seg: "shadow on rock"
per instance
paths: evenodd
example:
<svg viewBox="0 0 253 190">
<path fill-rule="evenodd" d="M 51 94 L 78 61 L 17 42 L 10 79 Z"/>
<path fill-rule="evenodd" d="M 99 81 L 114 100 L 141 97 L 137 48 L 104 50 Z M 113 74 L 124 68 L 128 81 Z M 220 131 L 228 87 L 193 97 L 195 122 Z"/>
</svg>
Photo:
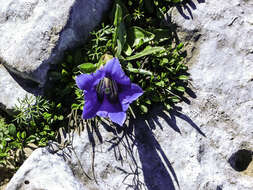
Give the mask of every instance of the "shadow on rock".
<svg viewBox="0 0 253 190">
<path fill-rule="evenodd" d="M 143 122 L 140 122 L 134 126 L 135 140 L 139 155 L 139 158 L 141 162 L 144 178 L 145 184 L 149 190 L 159 189 L 160 190 L 174 190 L 175 188 L 173 181 L 174 180 L 179 187 L 179 183 L 176 174 L 172 166 L 161 147 L 159 143 L 154 136 L 150 128 Z M 165 162 L 163 164 L 162 158 Z M 166 169 L 168 167 L 169 171 Z"/>
<path fill-rule="evenodd" d="M 30 79 L 28 79 L 21 77 L 21 74 L 18 74 L 9 69 L 8 67 L 4 66 L 10 75 L 16 82 L 16 83 L 26 91 L 29 93 L 36 95 L 34 96 L 42 95 L 43 93 L 43 89 L 44 88 L 40 87 L 40 84 Z"/>
<path fill-rule="evenodd" d="M 193 121 L 193 120 L 186 115 L 179 111 L 175 109 L 170 111 L 169 110 L 168 114 L 162 111 L 159 113 L 157 115 L 163 118 L 169 125 L 169 126 L 177 132 L 181 133 L 176 121 L 176 118 L 179 118 L 185 121 L 189 124 L 201 135 L 205 137 L 207 136 L 201 131 L 201 130 Z"/>
<path fill-rule="evenodd" d="M 206 137 L 204 133 L 200 129 L 188 116 L 180 112 L 175 109 L 167 113 L 159 109 L 160 110 L 155 110 L 156 114 L 153 114 L 154 116 L 150 118 L 148 124 L 144 122 L 137 122 L 134 127 L 135 135 L 135 140 L 139 155 L 140 160 L 142 165 L 142 167 L 145 183 L 149 190 L 157 189 L 162 190 L 174 190 L 175 188 L 173 181 L 175 182 L 178 187 L 180 187 L 180 185 L 176 175 L 176 173 L 167 157 L 156 138 L 154 136 L 152 130 L 155 130 L 154 126 L 159 126 L 162 131 L 163 129 L 162 124 L 159 122 L 158 117 L 159 116 L 165 120 L 166 122 L 172 129 L 181 134 L 181 132 L 176 120 L 179 118 L 185 121 L 189 124 L 195 129 L 196 129 L 199 134 Z"/>
<path fill-rule="evenodd" d="M 138 190 L 142 189 L 155 190 L 153 189 L 166 190 L 173 190 L 177 189 L 176 186 L 180 188 L 180 185 L 175 171 L 165 153 L 161 147 L 153 132 L 157 126 L 162 130 L 164 126 L 159 121 L 158 117 L 164 119 L 167 124 L 178 133 L 181 133 L 176 120 L 179 118 L 185 121 L 196 130 L 201 135 L 205 137 L 205 135 L 195 123 L 186 115 L 175 109 L 167 113 L 160 108 L 158 110 L 154 110 L 151 117 L 147 120 L 130 118 L 129 126 L 114 128 L 108 125 L 104 125 L 105 129 L 113 133 L 116 136 L 107 142 L 112 143 L 108 151 L 114 150 L 116 160 L 124 162 L 124 156 L 122 152 L 127 152 L 128 156 L 126 157 L 131 164 L 129 164 L 130 172 L 126 167 L 118 168 L 125 176 L 125 178 L 122 183 L 124 183 L 126 178 L 132 176 L 132 184 L 126 184 L 129 188 Z M 140 174 L 143 174 L 143 180 Z"/>
<path fill-rule="evenodd" d="M 181 16 L 185 18 L 187 20 L 194 19 L 192 12 L 192 10 L 196 10 L 197 9 L 196 5 L 193 0 L 186 0 L 176 6 L 177 9 Z M 205 3 L 205 0 L 198 0 L 196 1 L 200 4 L 201 3 Z"/>
</svg>

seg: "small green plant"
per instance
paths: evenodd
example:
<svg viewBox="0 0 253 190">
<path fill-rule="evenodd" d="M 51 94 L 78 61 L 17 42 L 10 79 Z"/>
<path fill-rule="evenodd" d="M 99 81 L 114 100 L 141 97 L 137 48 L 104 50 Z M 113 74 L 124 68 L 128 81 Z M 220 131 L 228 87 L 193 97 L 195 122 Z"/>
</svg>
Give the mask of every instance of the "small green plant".
<svg viewBox="0 0 253 190">
<path fill-rule="evenodd" d="M 49 140 L 55 140 L 56 138 L 57 130 L 61 127 L 66 126 L 66 121 L 64 121 L 64 117 L 61 113 L 62 107 L 60 103 L 50 102 L 48 100 L 44 99 L 39 96 L 35 98 L 31 96 L 26 96 L 23 100 L 19 100 L 19 104 L 15 108 L 15 112 L 18 113 L 11 118 L 8 119 L 12 121 L 7 124 L 4 119 L 0 119 L 0 164 L 3 166 L 11 166 L 16 169 L 23 161 L 26 157 L 25 156 L 24 148 L 30 145 L 39 146 L 46 146 Z"/>
<path fill-rule="evenodd" d="M 84 46 L 70 52 L 65 52 L 64 59 L 54 70 L 50 71 L 49 78 L 51 85 L 46 98 L 38 97 L 34 98 L 26 96 L 15 108 L 16 115 L 12 116 L 5 120 L 0 117 L 0 166 L 12 165 L 15 169 L 25 160 L 24 148 L 32 144 L 36 146 L 46 146 L 49 140 L 55 140 L 58 132 L 58 128 L 64 128 L 73 127 L 77 128 L 85 123 L 90 127 L 94 122 L 96 126 L 103 119 L 97 118 L 82 121 L 81 117 L 81 112 L 85 103 L 82 90 L 78 89 L 75 83 L 75 77 L 82 73 L 93 73 L 103 65 L 105 53 L 110 55 L 118 59 L 126 75 L 130 78 L 132 83 L 136 83 L 143 89 L 144 93 L 138 100 L 134 102 L 129 112 L 137 116 L 145 116 L 153 106 L 159 104 L 163 105 L 165 109 L 171 109 L 175 103 L 181 101 L 188 84 L 187 66 L 183 63 L 184 55 L 182 50 L 183 44 L 173 42 L 173 35 L 170 29 L 166 25 L 164 19 L 164 14 L 176 3 L 181 3 L 181 0 L 126 0 L 128 1 L 115 0 L 112 9 L 110 19 L 105 20 L 100 26 L 90 33 L 89 39 Z"/>
<path fill-rule="evenodd" d="M 8 159 L 10 159 L 10 155 L 9 151 L 11 150 L 10 147 L 9 148 L 7 144 L 10 140 L 11 142 L 11 136 L 10 136 L 8 128 L 10 127 L 5 123 L 5 122 L 3 118 L 1 118 L 0 121 L 0 168 L 2 165 L 2 167 L 6 165 L 7 165 Z"/>
<path fill-rule="evenodd" d="M 22 140 L 22 144 L 34 143 L 39 146 L 43 146 L 47 145 L 48 140 L 54 140 L 56 135 L 55 131 L 60 127 L 65 125 L 64 121 L 64 117 L 62 114 L 62 106 L 60 103 L 56 104 L 55 102 L 49 102 L 48 100 L 44 99 L 39 96 L 35 98 L 26 96 L 23 100 L 20 100 L 18 106 L 16 106 L 15 110 L 18 114 L 14 116 L 14 123 L 16 127 L 17 134 L 17 138 Z"/>
<path fill-rule="evenodd" d="M 90 73 L 96 71 L 101 65 L 101 61 L 102 55 L 108 53 L 119 59 L 124 70 L 130 78 L 132 82 L 140 85 L 144 91 L 144 95 L 137 100 L 134 105 L 134 109 L 137 114 L 147 114 L 152 105 L 159 103 L 165 106 L 165 108 L 170 109 L 174 103 L 181 101 L 181 96 L 184 94 L 188 79 L 187 72 L 187 66 L 183 63 L 184 55 L 182 51 L 183 44 L 172 44 L 172 35 L 170 31 L 166 26 L 162 24 L 161 19 L 157 11 L 161 11 L 162 16 L 167 9 L 164 8 L 165 5 L 169 6 L 168 2 L 162 4 L 157 1 L 128 1 L 128 7 L 122 1 L 116 0 L 114 6 L 112 18 L 108 25 L 102 24 L 102 29 L 92 32 L 88 43 L 85 48 L 84 59 L 85 63 L 78 66 L 80 73 Z M 155 21 L 160 20 L 160 22 Z"/>
</svg>

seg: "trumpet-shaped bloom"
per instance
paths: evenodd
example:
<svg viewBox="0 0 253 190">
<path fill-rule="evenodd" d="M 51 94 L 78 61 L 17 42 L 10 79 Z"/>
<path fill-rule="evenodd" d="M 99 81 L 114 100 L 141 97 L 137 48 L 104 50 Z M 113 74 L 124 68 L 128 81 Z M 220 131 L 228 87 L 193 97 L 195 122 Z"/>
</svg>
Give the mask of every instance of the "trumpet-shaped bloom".
<svg viewBox="0 0 253 190">
<path fill-rule="evenodd" d="M 130 103 L 131 103 L 144 93 L 138 85 L 131 83 L 129 78 L 125 74 L 122 69 L 119 60 L 116 58 L 112 58 L 114 59 L 109 60 L 105 65 L 94 73 L 90 74 L 82 74 L 77 76 L 76 79 L 77 86 L 84 91 L 84 95 L 85 103 L 82 116 L 85 120 L 93 117 L 97 115 L 101 117 L 108 117 L 114 122 L 122 126 L 126 118 L 126 112 L 128 108 Z"/>
</svg>

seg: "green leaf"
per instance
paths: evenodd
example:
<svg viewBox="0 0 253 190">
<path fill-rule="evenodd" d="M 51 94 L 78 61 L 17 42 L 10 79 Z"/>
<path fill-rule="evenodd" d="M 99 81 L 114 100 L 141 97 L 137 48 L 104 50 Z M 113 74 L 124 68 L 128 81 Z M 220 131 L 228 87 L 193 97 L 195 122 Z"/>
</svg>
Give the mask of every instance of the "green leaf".
<svg viewBox="0 0 253 190">
<path fill-rule="evenodd" d="M 146 99 L 145 102 L 147 104 L 151 105 L 151 100 L 150 99 Z"/>
<path fill-rule="evenodd" d="M 62 107 L 61 103 L 58 103 L 56 107 L 57 108 L 61 108 Z"/>
<path fill-rule="evenodd" d="M 158 85 L 156 86 L 164 87 L 165 85 L 164 81 L 160 81 L 154 84 Z"/>
<path fill-rule="evenodd" d="M 35 135 L 31 135 L 26 139 L 26 143 L 27 142 L 31 143 L 36 141 L 36 136 Z"/>
<path fill-rule="evenodd" d="M 5 148 L 7 144 L 6 140 L 4 138 L 1 143 L 2 147 Z"/>
<path fill-rule="evenodd" d="M 67 76 L 68 74 L 68 72 L 64 69 L 63 68 L 61 72 L 62 76 Z"/>
<path fill-rule="evenodd" d="M 141 74 L 146 75 L 152 75 L 152 72 L 142 69 L 138 69 L 129 67 L 129 68 L 126 69 L 129 71 L 129 72 Z"/>
<path fill-rule="evenodd" d="M 57 115 L 54 115 L 53 120 L 56 121 L 58 119 Z"/>
<path fill-rule="evenodd" d="M 177 96 L 172 96 L 171 98 L 172 102 L 177 103 L 181 101 Z"/>
<path fill-rule="evenodd" d="M 134 60 L 142 57 L 145 56 L 155 53 L 159 52 L 160 51 L 165 50 L 165 48 L 161 47 L 153 47 L 147 46 L 150 48 L 146 48 L 142 51 L 138 53 L 137 53 L 134 55 L 126 58 L 126 60 Z"/>
<path fill-rule="evenodd" d="M 114 49 L 117 42 L 117 50 L 116 54 L 118 58 L 121 54 L 122 46 L 123 48 L 126 40 L 126 32 L 124 23 L 121 21 L 123 21 L 122 14 L 122 10 L 121 6 L 117 3 L 115 7 L 115 12 L 113 25 L 115 26 L 115 32 L 113 34 L 112 42 L 113 47 L 112 48 Z"/>
<path fill-rule="evenodd" d="M 121 55 L 122 47 L 121 43 L 119 39 L 117 39 L 117 50 L 115 56 L 115 57 L 119 57 Z"/>
<path fill-rule="evenodd" d="M 173 3 L 178 3 L 182 2 L 182 0 L 172 0 Z"/>
<path fill-rule="evenodd" d="M 118 25 L 120 26 L 117 26 L 115 31 L 113 35 L 113 50 L 116 43 L 117 43 L 118 46 L 119 43 L 120 41 L 121 50 L 124 47 L 126 40 L 127 35 L 125 26 L 123 22 Z M 119 40 L 119 42 L 117 41 Z M 120 52 L 121 54 L 121 51 Z"/>
<path fill-rule="evenodd" d="M 39 146 L 44 147 L 48 144 L 46 143 L 41 140 L 40 142 L 39 140 Z M 44 140 L 44 139 L 43 138 L 43 140 Z"/>
<path fill-rule="evenodd" d="M 164 72 L 161 73 L 161 78 L 165 78 L 166 77 L 166 73 Z M 167 79 L 167 78 L 166 79 Z M 164 79 L 165 80 L 165 79 Z"/>
<path fill-rule="evenodd" d="M 6 153 L 0 153 L 0 158 L 7 157 L 9 155 Z M 1 160 L 0 164 L 2 162 L 3 163 L 7 163 L 5 161 Z"/>
<path fill-rule="evenodd" d="M 148 112 L 148 108 L 144 105 L 141 105 L 140 108 L 144 113 L 147 113 Z"/>
<path fill-rule="evenodd" d="M 189 78 L 189 77 L 185 75 L 181 75 L 177 78 L 180 80 L 188 80 Z"/>
<path fill-rule="evenodd" d="M 62 121 L 64 118 L 63 114 L 62 116 L 61 114 L 59 117 L 58 115 L 58 120 Z"/>
<path fill-rule="evenodd" d="M 115 12 L 113 25 L 116 27 L 122 22 L 122 9 L 120 5 L 118 4 L 116 4 L 116 8 Z"/>
<path fill-rule="evenodd" d="M 169 85 L 172 87 L 173 87 L 177 84 L 174 82 L 173 82 Z"/>
<path fill-rule="evenodd" d="M 148 75 L 150 76 L 154 74 L 153 73 L 147 70 L 142 69 L 138 69 L 138 72 L 139 74 Z"/>
<path fill-rule="evenodd" d="M 34 120 L 32 120 L 31 119 L 30 124 L 33 128 L 34 126 L 35 128 L 36 124 Z"/>
<path fill-rule="evenodd" d="M 43 129 L 45 131 L 50 131 L 50 129 L 49 125 L 45 125 Z"/>
<path fill-rule="evenodd" d="M 183 86 L 179 86 L 175 88 L 177 90 L 181 92 L 185 92 L 185 88 Z"/>
<path fill-rule="evenodd" d="M 16 134 L 16 128 L 14 124 L 10 124 L 8 127 L 9 134 L 14 137 Z"/>
<path fill-rule="evenodd" d="M 167 104 L 164 104 L 164 105 L 168 111 L 169 110 L 172 108 L 171 105 Z"/>
<path fill-rule="evenodd" d="M 78 67 L 82 73 L 88 73 L 88 74 L 93 72 L 96 71 L 97 67 L 95 64 L 89 63 L 85 63 L 78 66 Z"/>
<path fill-rule="evenodd" d="M 17 138 L 20 139 L 20 135 L 21 137 L 20 132 L 21 131 L 18 131 L 17 134 Z"/>
<path fill-rule="evenodd" d="M 129 68 L 133 68 L 133 66 L 129 61 L 127 64 L 128 69 Z"/>
<path fill-rule="evenodd" d="M 146 31 L 143 29 L 139 27 L 135 26 L 131 27 L 127 30 L 127 38 L 128 38 L 127 40 L 130 46 L 133 47 L 140 46 L 144 43 L 151 41 L 153 38 L 154 40 L 155 35 L 153 33 Z"/>
<path fill-rule="evenodd" d="M 21 148 L 22 144 L 20 142 L 14 141 L 10 143 L 10 146 L 13 147 L 17 148 Z"/>
<path fill-rule="evenodd" d="M 176 49 L 178 50 L 182 49 L 184 45 L 182 44 L 184 43 L 179 43 L 181 44 L 177 45 Z"/>
<path fill-rule="evenodd" d="M 26 138 L 26 132 L 24 130 L 21 134 L 21 138 L 24 139 Z"/>
<path fill-rule="evenodd" d="M 75 104 L 75 103 L 71 105 L 71 109 L 74 110 L 79 109 L 80 105 L 79 107 L 79 104 Z"/>
<path fill-rule="evenodd" d="M 45 112 L 44 111 L 43 116 L 46 120 L 47 119 L 51 117 L 53 115 L 51 113 Z"/>
<path fill-rule="evenodd" d="M 131 55 L 133 51 L 131 47 L 130 47 L 128 43 L 125 43 L 123 50 L 123 53 L 124 51 L 125 55 L 130 56 Z"/>
<path fill-rule="evenodd" d="M 161 67 L 162 66 L 166 65 L 169 61 L 167 58 L 163 58 L 160 62 Z"/>
</svg>

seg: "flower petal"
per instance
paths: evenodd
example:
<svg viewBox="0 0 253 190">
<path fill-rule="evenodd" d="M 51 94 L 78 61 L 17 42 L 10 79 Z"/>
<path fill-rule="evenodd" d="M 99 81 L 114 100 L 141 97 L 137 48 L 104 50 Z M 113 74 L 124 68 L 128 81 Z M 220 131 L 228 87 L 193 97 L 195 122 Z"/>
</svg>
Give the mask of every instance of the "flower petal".
<svg viewBox="0 0 253 190">
<path fill-rule="evenodd" d="M 83 119 L 88 119 L 93 117 L 97 115 L 96 114 L 99 109 L 101 105 L 102 104 L 98 101 L 96 91 L 88 91 L 90 92 L 86 92 L 84 96 L 85 102 L 83 110 L 83 114 L 82 115 Z"/>
<path fill-rule="evenodd" d="M 143 90 L 137 85 L 136 84 L 132 84 L 128 86 L 122 85 L 120 86 L 121 90 L 120 94 L 119 95 L 119 100 L 121 104 L 123 112 L 124 110 L 125 112 L 128 108 L 130 103 L 131 103 L 137 99 L 137 98 L 143 94 Z"/>
<path fill-rule="evenodd" d="M 101 70 L 97 70 L 95 73 L 89 74 L 82 74 L 77 76 L 76 79 L 76 83 L 79 88 L 83 90 L 88 91 L 93 87 L 95 87 L 95 85 L 97 85 L 100 80 L 105 76 L 105 74 L 103 70 L 104 69 L 99 69 Z"/>
<path fill-rule="evenodd" d="M 124 112 L 118 112 L 116 113 L 109 113 L 109 117 L 111 120 L 112 121 L 120 125 L 121 127 L 123 125 L 126 119 L 126 113 Z"/>
<path fill-rule="evenodd" d="M 130 80 L 125 74 L 121 67 L 119 60 L 116 58 L 114 58 L 108 61 L 107 62 L 103 68 L 105 72 L 106 76 L 114 80 L 119 84 L 126 85 L 130 85 Z"/>
<path fill-rule="evenodd" d="M 121 106 L 119 102 L 117 103 L 112 104 L 112 103 L 109 102 L 106 96 L 105 95 L 102 103 L 98 111 L 97 115 L 104 117 L 108 117 L 108 113 L 111 113 L 122 112 L 122 110 Z"/>
</svg>

